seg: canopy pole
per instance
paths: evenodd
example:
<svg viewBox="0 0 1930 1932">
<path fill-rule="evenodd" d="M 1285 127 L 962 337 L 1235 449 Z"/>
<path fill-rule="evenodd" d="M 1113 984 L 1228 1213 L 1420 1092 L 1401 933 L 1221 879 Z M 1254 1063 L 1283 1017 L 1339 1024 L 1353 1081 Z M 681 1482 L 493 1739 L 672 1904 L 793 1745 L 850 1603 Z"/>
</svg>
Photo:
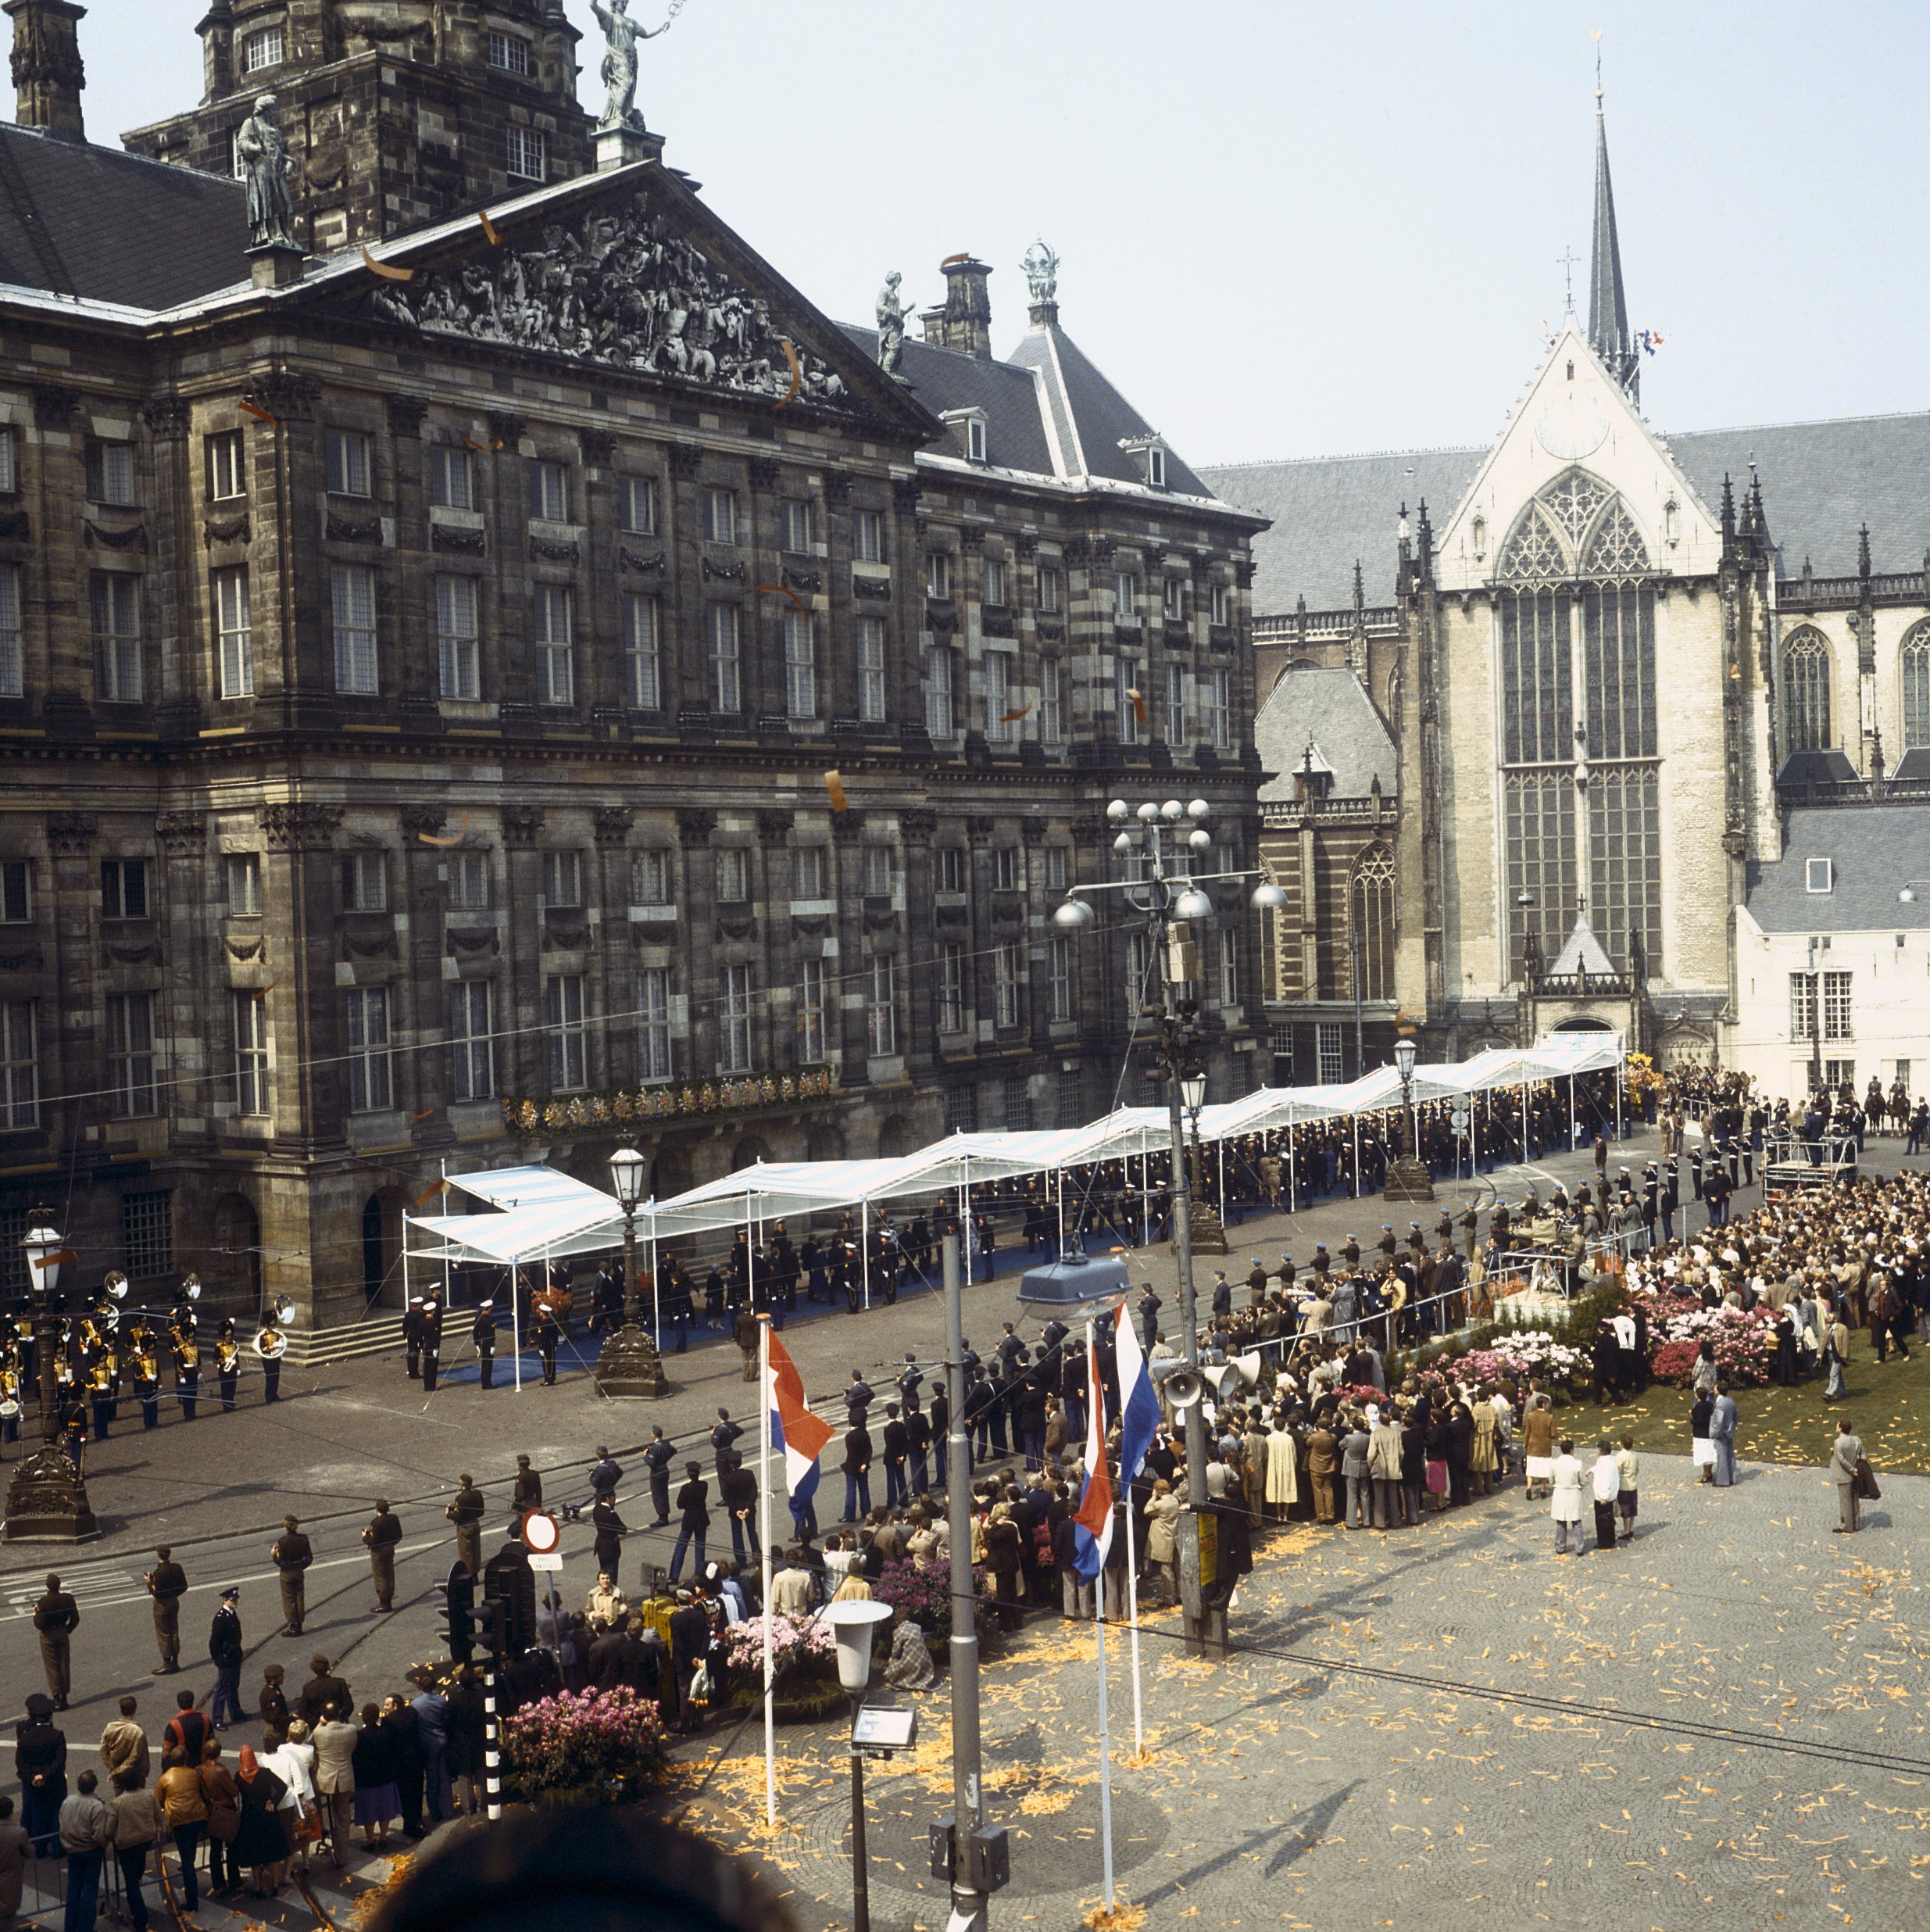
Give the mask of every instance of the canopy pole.
<svg viewBox="0 0 1930 1932">
<path fill-rule="evenodd" d="M 1141 1152 L 1142 1246 L 1150 1246 L 1150 1230 L 1149 1226 L 1150 1198 L 1149 1156 L 1142 1137 Z"/>
<path fill-rule="evenodd" d="M 1228 1208 L 1226 1192 L 1225 1157 L 1225 1138 L 1222 1136 L 1217 1140 L 1217 1165 L 1219 1197 L 1217 1206 L 1223 1229 L 1225 1223 Z"/>
<path fill-rule="evenodd" d="M 1290 1118 L 1287 1128 L 1288 1143 L 1288 1161 L 1289 1189 L 1289 1215 L 1297 1211 L 1297 1162 L 1296 1159 L 1293 1124 Z"/>
<path fill-rule="evenodd" d="M 1066 1254 L 1066 1237 L 1063 1196 L 1065 1167 L 1062 1165 L 1056 1171 L 1056 1188 L 1058 1234 L 1057 1258 L 1063 1260 Z"/>
<path fill-rule="evenodd" d="M 1352 1195 L 1357 1199 L 1361 1193 L 1360 1160 L 1360 1150 L 1359 1114 L 1356 1111 L 1350 1117 L 1353 1154 Z"/>
<path fill-rule="evenodd" d="M 770 1607 L 772 1576 L 769 1505 L 771 1454 L 770 1318 L 767 1314 L 759 1321 L 760 1368 L 760 1431 L 759 1499 L 763 1637 L 763 1717 L 767 1825 L 774 1830 L 777 1819 L 774 1739 L 774 1673 L 773 1616 Z"/>
<path fill-rule="evenodd" d="M 662 1347 L 662 1330 L 659 1275 L 656 1227 L 656 1205 L 653 1196 L 651 1203 L 651 1231 L 649 1239 L 650 1262 L 652 1286 L 652 1305 L 653 1338 L 660 1352 Z"/>
<path fill-rule="evenodd" d="M 861 1267 L 863 1288 L 863 1305 L 868 1312 L 870 1306 L 869 1277 L 870 1247 L 869 1228 L 869 1197 L 861 1199 Z"/>
<path fill-rule="evenodd" d="M 1578 1126 L 1577 1119 L 1574 1075 L 1571 1072 L 1567 1077 L 1568 1093 L 1571 1118 L 1571 1152 L 1578 1145 Z"/>
</svg>

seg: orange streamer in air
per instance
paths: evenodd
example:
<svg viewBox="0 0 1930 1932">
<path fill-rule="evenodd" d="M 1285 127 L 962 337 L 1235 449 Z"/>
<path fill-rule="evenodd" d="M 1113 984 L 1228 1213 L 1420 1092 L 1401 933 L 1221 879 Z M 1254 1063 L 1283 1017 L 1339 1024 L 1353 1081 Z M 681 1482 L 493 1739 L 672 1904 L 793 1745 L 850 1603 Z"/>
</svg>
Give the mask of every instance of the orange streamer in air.
<svg viewBox="0 0 1930 1932">
<path fill-rule="evenodd" d="M 413 281 L 416 271 L 412 268 L 396 267 L 377 261 L 365 244 L 361 249 L 362 258 L 365 267 L 373 274 L 383 279 L 393 281 L 406 282 Z"/>
<path fill-rule="evenodd" d="M 848 801 L 840 772 L 835 769 L 824 772 L 824 779 L 833 814 L 842 813 L 848 809 Z"/>
</svg>

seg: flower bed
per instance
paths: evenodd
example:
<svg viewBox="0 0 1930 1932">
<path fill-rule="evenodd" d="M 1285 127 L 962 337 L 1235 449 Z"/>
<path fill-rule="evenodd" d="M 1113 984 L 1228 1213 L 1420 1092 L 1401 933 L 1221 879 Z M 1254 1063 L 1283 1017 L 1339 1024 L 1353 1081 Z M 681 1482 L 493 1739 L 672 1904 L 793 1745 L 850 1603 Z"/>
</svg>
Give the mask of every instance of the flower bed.
<svg viewBox="0 0 1930 1932">
<path fill-rule="evenodd" d="M 772 1623 L 774 1713 L 785 1722 L 820 1719 L 842 1704 L 844 1697 L 836 1677 L 836 1636 L 831 1626 L 808 1617 L 777 1615 Z M 759 1615 L 728 1627 L 724 1640 L 731 1705 L 745 1710 L 762 1705 L 763 1681 L 763 1618 Z"/>
<path fill-rule="evenodd" d="M 1775 1312 L 1764 1305 L 1748 1312 L 1725 1306 L 1707 1309 L 1692 1299 L 1679 1295 L 1651 1293 L 1638 1297 L 1651 1333 L 1649 1372 L 1653 1379 L 1678 1387 L 1690 1386 L 1701 1341 L 1707 1338 L 1713 1344 L 1718 1374 L 1735 1386 L 1762 1386 L 1770 1381 L 1775 1355 Z"/>
<path fill-rule="evenodd" d="M 902 1616 L 919 1625 L 934 1655 L 942 1655 L 952 1634 L 949 1565 L 937 1562 L 918 1563 L 908 1558 L 886 1562 L 871 1591 L 874 1598 L 890 1604 Z M 995 1612 L 987 1594 L 986 1572 L 982 1565 L 974 1568 L 974 1587 L 977 1604 L 976 1621 L 982 1639 L 995 1628 Z"/>
<path fill-rule="evenodd" d="M 624 1687 L 606 1691 L 562 1692 L 531 1704 L 509 1716 L 503 1727 L 503 1770 L 506 1788 L 510 1796 L 546 1808 L 559 1809 L 612 1803 L 641 1796 L 663 1771 L 662 1726 L 656 1705 Z"/>
</svg>

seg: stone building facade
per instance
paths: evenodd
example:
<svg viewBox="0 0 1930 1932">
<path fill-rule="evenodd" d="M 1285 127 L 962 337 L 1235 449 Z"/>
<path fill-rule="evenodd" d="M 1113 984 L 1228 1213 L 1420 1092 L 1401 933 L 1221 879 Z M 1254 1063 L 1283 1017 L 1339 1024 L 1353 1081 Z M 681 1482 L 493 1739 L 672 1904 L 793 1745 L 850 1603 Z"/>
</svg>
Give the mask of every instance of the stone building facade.
<svg viewBox="0 0 1930 1932">
<path fill-rule="evenodd" d="M 296 204 L 317 245 L 296 274 L 250 278 L 238 184 L 80 139 L 77 78 L 69 127 L 0 126 L 15 218 L 0 213 L 0 1274 L 13 1286 L 27 1209 L 53 1204 L 89 1280 L 120 1265 L 150 1301 L 191 1269 L 233 1307 L 284 1292 L 321 1329 L 396 1300 L 402 1216 L 452 1169 L 545 1157 L 595 1182 L 624 1140 L 646 1152 L 659 1197 L 751 1159 L 892 1152 L 958 1127 L 1070 1124 L 1109 1106 L 1128 1048 L 1131 938 L 1113 924 L 1067 936 L 1049 922 L 1062 890 L 1113 864 L 1103 808 L 1113 794 L 1206 797 L 1226 857 L 1253 864 L 1258 828 L 1248 598 L 1255 518 L 1219 503 L 1078 352 L 1047 299 L 1012 358 L 990 356 L 985 266 L 951 264 L 947 296 L 895 379 L 716 219 L 644 136 L 626 159 L 505 199 L 479 174 L 413 227 L 354 133 L 342 227 L 311 167 Z M 1255 933 L 1231 916 L 1212 960 L 1210 1068 L 1217 1097 L 1254 1079 Z M 446 5 L 434 41 L 384 49 L 378 85 L 420 98 L 505 86 L 456 28 L 480 10 Z M 357 11 L 288 5 L 283 100 L 366 72 L 317 30 Z M 153 151 L 213 164 L 227 73 L 211 55 L 210 104 Z M 558 155 L 589 153 L 588 120 L 559 97 Z M 524 18 L 566 57 L 556 9 L 508 4 L 488 16 Z M 202 27 L 238 36 L 261 11 L 235 0 Z"/>
<path fill-rule="evenodd" d="M 1267 795 L 1265 851 L 1290 897 L 1323 877 L 1336 953 L 1351 944 L 1346 882 L 1360 861 L 1368 801 L 1274 796 L 1302 746 L 1270 739 L 1265 721 L 1303 713 L 1303 696 L 1345 668 L 1396 746 L 1392 895 L 1394 968 L 1389 1015 L 1421 1030 L 1425 1051 L 1446 1059 L 1557 1027 L 1615 1028 L 1665 1061 L 1735 1061 L 1741 1007 L 1737 921 L 1757 875 L 1780 861 L 1787 813 L 1801 804 L 1910 803 L 1886 828 L 1930 822 L 1930 416 L 1915 415 L 1661 436 L 1638 406 L 1642 345 L 1628 325 L 1604 136 L 1598 120 L 1594 277 L 1588 323 L 1567 317 L 1493 445 L 1207 470 L 1210 487 L 1271 520 L 1256 546 L 1263 757 L 1283 777 Z M 1275 921 L 1270 1028 L 1288 1060 L 1296 1034 L 1351 1021 L 1333 982 L 1300 972 L 1301 914 Z M 1899 879 L 1922 868 L 1900 845 L 1890 861 Z"/>
</svg>

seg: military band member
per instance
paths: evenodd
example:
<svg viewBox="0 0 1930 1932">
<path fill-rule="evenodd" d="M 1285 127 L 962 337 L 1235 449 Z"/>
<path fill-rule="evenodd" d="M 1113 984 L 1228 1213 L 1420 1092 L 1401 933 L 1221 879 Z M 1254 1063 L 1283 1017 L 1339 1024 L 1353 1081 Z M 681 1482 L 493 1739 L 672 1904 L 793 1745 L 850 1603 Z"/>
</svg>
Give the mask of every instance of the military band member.
<svg viewBox="0 0 1930 1932">
<path fill-rule="evenodd" d="M 108 1440 L 115 1411 L 116 1374 L 112 1355 L 103 1354 L 95 1361 L 88 1372 L 87 1393 L 92 1413 L 94 1438 L 101 1440 Z"/>
<path fill-rule="evenodd" d="M 188 1587 L 183 1567 L 173 1560 L 169 1546 L 159 1546 L 155 1551 L 156 1563 L 143 1578 L 152 1597 L 155 1630 L 160 1656 L 159 1674 L 170 1674 L 179 1670 L 179 1605 Z"/>
<path fill-rule="evenodd" d="M 425 1394 L 434 1393 L 438 1377 L 442 1318 L 441 1310 L 434 1294 L 426 1298 L 422 1311 L 421 1378 Z"/>
<path fill-rule="evenodd" d="M 386 1499 L 377 1499 L 375 1504 L 376 1515 L 362 1532 L 362 1539 L 370 1551 L 371 1572 L 376 1594 L 375 1613 L 391 1612 L 395 1582 L 395 1548 L 402 1537 L 401 1526 Z"/>
<path fill-rule="evenodd" d="M 284 1534 L 270 1547 L 270 1555 L 279 1573 L 282 1605 L 286 1624 L 284 1634 L 297 1637 L 302 1633 L 306 1611 L 305 1572 L 313 1561 L 313 1547 L 306 1536 L 300 1533 L 298 1519 L 291 1515 L 284 1518 Z"/>
<path fill-rule="evenodd" d="M 278 1401 L 282 1363 L 288 1345 L 287 1336 L 275 1325 L 272 1317 L 264 1319 L 254 1341 L 255 1351 L 263 1363 L 265 1403 Z"/>
<path fill-rule="evenodd" d="M 231 1412 L 235 1409 L 241 1350 L 234 1336 L 232 1319 L 225 1321 L 216 1343 L 217 1358 L 216 1371 L 220 1404 L 224 1412 Z"/>
<path fill-rule="evenodd" d="M 493 1384 L 496 1330 L 492 1300 L 486 1298 L 479 1303 L 472 1328 L 472 1337 L 477 1352 L 480 1388 L 490 1390 Z"/>
<path fill-rule="evenodd" d="M 185 1421 L 191 1422 L 195 1419 L 200 1383 L 200 1358 L 198 1345 L 193 1339 L 180 1341 L 176 1347 L 175 1393 Z"/>
<path fill-rule="evenodd" d="M 158 1360 L 150 1337 L 137 1343 L 130 1361 L 130 1376 L 135 1395 L 140 1404 L 143 1430 L 150 1430 L 158 1426 L 160 1379 Z"/>
<path fill-rule="evenodd" d="M 177 1290 L 176 1304 L 169 1319 L 170 1333 L 177 1349 L 184 1342 L 192 1340 L 198 1342 L 200 1318 L 195 1304 L 201 1287 L 197 1277 L 191 1274 L 185 1277 Z"/>
</svg>

